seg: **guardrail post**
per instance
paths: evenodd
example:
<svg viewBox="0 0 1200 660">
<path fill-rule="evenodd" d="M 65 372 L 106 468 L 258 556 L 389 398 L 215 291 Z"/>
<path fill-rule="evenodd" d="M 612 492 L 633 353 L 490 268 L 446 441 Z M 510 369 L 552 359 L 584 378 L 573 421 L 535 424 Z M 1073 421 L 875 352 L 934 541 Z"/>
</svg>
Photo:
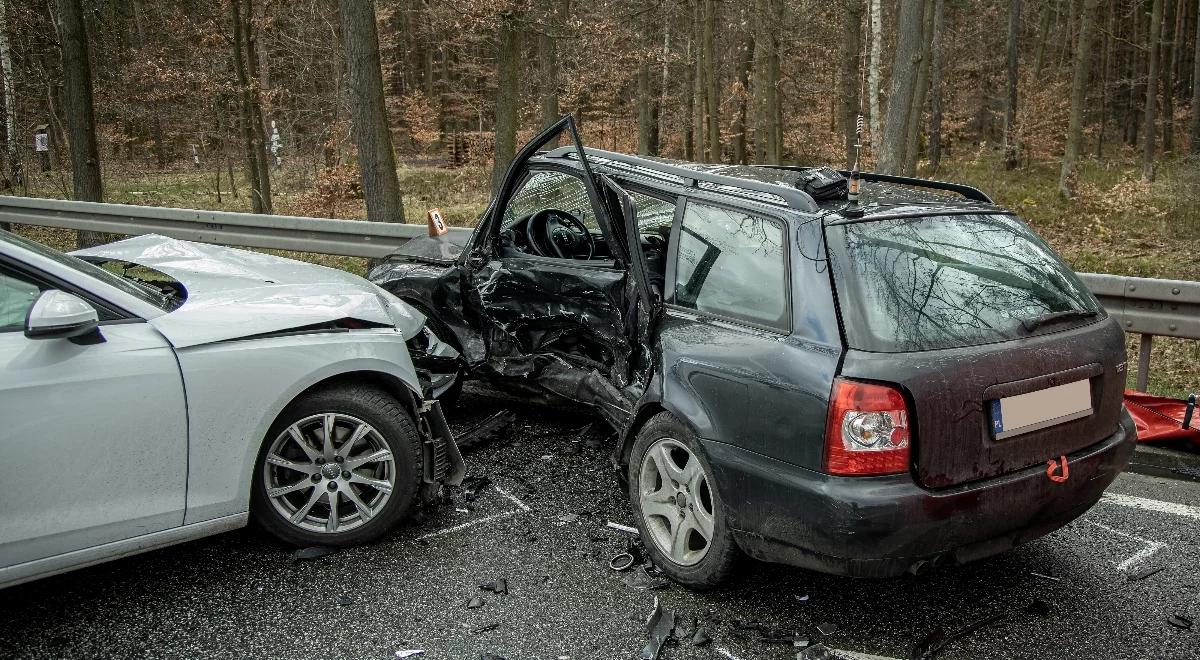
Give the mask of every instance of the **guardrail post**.
<svg viewBox="0 0 1200 660">
<path fill-rule="evenodd" d="M 1139 343 L 1139 354 L 1137 370 L 1136 387 L 1138 391 L 1146 391 L 1150 364 L 1153 335 L 1145 333 L 1141 333 Z"/>
</svg>

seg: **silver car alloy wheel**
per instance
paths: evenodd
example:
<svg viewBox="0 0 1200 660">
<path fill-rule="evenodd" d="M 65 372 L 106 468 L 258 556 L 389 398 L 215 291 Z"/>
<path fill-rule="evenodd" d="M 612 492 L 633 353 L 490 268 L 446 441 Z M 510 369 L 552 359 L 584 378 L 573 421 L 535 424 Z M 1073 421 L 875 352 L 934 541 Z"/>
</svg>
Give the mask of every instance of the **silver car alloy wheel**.
<svg viewBox="0 0 1200 660">
<path fill-rule="evenodd" d="M 706 556 L 713 538 L 715 519 L 714 502 L 707 475 L 698 458 L 682 442 L 669 438 L 661 438 L 652 442 L 641 462 L 638 495 L 645 529 L 658 549 L 674 563 L 684 566 L 696 565 Z"/>
<path fill-rule="evenodd" d="M 392 453 L 380 434 L 370 424 L 349 415 L 338 413 L 323 413 L 306 417 L 289 426 L 275 438 L 263 463 L 263 482 L 275 510 L 294 525 L 308 532 L 333 533 L 349 531 L 365 524 L 384 507 L 390 498 L 396 479 Z"/>
</svg>

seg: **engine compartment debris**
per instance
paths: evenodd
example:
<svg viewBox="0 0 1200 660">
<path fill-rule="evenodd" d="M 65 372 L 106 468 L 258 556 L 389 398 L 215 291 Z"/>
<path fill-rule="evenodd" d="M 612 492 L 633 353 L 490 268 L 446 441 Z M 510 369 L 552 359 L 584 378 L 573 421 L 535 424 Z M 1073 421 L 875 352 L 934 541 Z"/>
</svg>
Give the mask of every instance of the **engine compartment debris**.
<svg viewBox="0 0 1200 660">
<path fill-rule="evenodd" d="M 657 596 L 654 601 L 654 608 L 646 624 L 648 639 L 640 654 L 641 660 L 657 660 L 667 640 L 671 638 L 675 628 L 675 617 L 674 612 L 663 609 Z"/>
</svg>

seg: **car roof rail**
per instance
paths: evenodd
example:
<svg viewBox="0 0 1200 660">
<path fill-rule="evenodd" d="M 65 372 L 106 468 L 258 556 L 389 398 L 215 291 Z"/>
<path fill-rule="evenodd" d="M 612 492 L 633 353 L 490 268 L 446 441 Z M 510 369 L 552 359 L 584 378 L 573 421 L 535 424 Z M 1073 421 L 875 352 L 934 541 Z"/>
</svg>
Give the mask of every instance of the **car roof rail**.
<svg viewBox="0 0 1200 660">
<path fill-rule="evenodd" d="M 585 154 L 603 164 L 617 164 L 632 172 L 662 179 L 689 187 L 703 188 L 770 204 L 786 206 L 794 210 L 809 213 L 818 213 L 820 209 L 813 197 L 803 190 L 771 183 L 707 172 L 656 160 L 592 148 L 585 148 Z M 564 146 L 543 154 L 548 158 L 566 158 L 575 156 L 575 147 Z"/>
<path fill-rule="evenodd" d="M 867 172 L 858 172 L 860 180 L 876 182 L 900 184 L 915 187 L 948 191 L 957 193 L 967 199 L 988 204 L 994 204 L 993 199 L 977 188 L 963 184 L 895 175 Z M 776 165 L 756 165 L 760 167 L 798 171 L 816 169 L 812 167 Z M 851 174 L 850 170 L 838 170 L 843 176 L 850 178 Z"/>
</svg>

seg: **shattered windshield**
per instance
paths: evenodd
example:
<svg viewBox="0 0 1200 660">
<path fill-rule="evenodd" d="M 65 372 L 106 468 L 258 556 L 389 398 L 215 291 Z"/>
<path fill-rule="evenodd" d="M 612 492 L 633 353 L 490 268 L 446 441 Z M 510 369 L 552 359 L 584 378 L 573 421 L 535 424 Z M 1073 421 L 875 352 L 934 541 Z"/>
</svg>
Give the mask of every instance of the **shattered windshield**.
<svg viewBox="0 0 1200 660">
<path fill-rule="evenodd" d="M 855 349 L 886 352 L 923 350 L 980 344 L 1027 336 L 1035 329 L 1056 320 L 1055 329 L 1093 321 L 1104 312 L 1075 274 L 1027 227 L 1015 217 L 996 214 L 973 214 L 869 221 L 829 227 L 829 239 L 837 257 L 835 271 L 847 338 Z"/>
</svg>

